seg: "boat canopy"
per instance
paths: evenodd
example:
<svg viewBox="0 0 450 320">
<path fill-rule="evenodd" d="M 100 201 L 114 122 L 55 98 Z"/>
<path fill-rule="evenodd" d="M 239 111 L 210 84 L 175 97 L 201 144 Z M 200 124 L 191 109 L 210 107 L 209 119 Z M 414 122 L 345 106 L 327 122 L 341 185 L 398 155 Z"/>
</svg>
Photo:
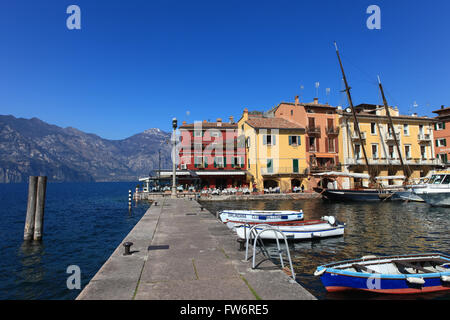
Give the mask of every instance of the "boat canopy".
<svg viewBox="0 0 450 320">
<path fill-rule="evenodd" d="M 340 176 L 345 177 L 351 177 L 356 178 L 369 179 L 370 177 L 368 174 L 356 173 L 335 172 L 334 172 L 325 172 L 321 173 L 313 174 L 313 176 L 325 176 L 336 177 Z"/>
<path fill-rule="evenodd" d="M 407 178 L 404 176 L 379 176 L 374 179 L 381 180 L 388 180 L 399 179 L 404 180 Z"/>
</svg>

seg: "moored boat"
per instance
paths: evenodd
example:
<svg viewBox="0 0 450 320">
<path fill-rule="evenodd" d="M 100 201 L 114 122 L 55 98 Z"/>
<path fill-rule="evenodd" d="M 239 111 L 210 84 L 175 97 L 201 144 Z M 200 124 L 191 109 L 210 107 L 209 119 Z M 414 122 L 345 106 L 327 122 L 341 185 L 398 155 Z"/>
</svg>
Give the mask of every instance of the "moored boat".
<svg viewBox="0 0 450 320">
<path fill-rule="evenodd" d="M 294 240 L 313 239 L 337 236 L 341 236 L 344 234 L 345 224 L 339 222 L 333 217 L 326 216 L 319 220 L 311 220 L 286 223 L 270 223 L 285 235 L 288 240 Z M 250 229 L 254 227 L 254 230 L 258 233 L 266 228 L 247 224 L 236 225 L 235 230 L 239 238 L 244 239 L 249 237 L 250 233 Z M 283 239 L 280 233 L 268 231 L 260 235 L 261 239 L 275 240 L 276 239 Z"/>
<path fill-rule="evenodd" d="M 344 291 L 349 290 L 360 290 L 380 293 L 395 294 L 414 294 L 447 290 L 450 290 L 450 257 L 442 254 L 420 254 L 416 255 L 405 255 L 384 257 L 368 256 L 355 260 L 350 260 L 319 266 L 314 273 L 315 276 L 320 276 L 323 284 L 328 292 Z"/>
<path fill-rule="evenodd" d="M 446 172 L 438 173 L 432 175 L 427 184 L 412 188 L 414 194 L 420 197 L 427 203 L 434 206 L 450 207 L 450 173 Z"/>
<path fill-rule="evenodd" d="M 295 211 L 274 211 L 252 210 L 224 210 L 219 213 L 221 221 L 224 223 L 231 221 L 242 223 L 253 222 L 262 222 L 264 223 L 282 221 L 298 221 L 303 219 L 303 210 Z M 226 224 L 230 227 L 231 229 L 230 225 Z"/>
</svg>

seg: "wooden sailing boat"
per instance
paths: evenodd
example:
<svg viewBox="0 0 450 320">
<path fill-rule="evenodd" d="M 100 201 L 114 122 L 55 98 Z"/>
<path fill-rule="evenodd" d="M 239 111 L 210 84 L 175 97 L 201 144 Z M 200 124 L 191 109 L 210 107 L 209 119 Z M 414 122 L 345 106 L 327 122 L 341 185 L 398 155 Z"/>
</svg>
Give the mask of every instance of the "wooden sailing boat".
<svg viewBox="0 0 450 320">
<path fill-rule="evenodd" d="M 350 90 L 344 70 L 336 42 L 335 43 L 336 53 L 337 55 L 345 86 L 345 90 L 352 113 L 354 122 L 354 129 L 358 135 L 366 166 L 368 171 L 368 175 L 360 175 L 361 177 L 369 179 L 369 188 L 362 187 L 357 189 L 338 189 L 318 188 L 314 188 L 315 191 L 322 194 L 323 198 L 327 200 L 340 201 L 377 201 L 390 199 L 394 193 L 392 190 L 383 189 L 380 184 L 377 183 L 374 170 L 370 165 L 359 126 L 359 122 L 352 100 Z M 383 99 L 388 117 L 390 121 L 391 129 L 395 132 L 389 112 L 381 83 L 379 80 L 379 86 L 382 93 Z M 400 157 L 401 159 L 401 154 L 397 140 L 395 140 Z M 337 173 L 329 174 L 329 177 L 336 177 Z M 348 173 L 347 176 L 354 176 L 354 174 Z"/>
</svg>

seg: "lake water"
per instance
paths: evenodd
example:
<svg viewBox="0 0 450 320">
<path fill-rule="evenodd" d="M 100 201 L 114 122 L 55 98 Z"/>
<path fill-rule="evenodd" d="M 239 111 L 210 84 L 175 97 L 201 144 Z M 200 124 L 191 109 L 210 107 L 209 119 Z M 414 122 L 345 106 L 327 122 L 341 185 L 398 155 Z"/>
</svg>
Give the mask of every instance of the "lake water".
<svg viewBox="0 0 450 320">
<path fill-rule="evenodd" d="M 358 258 L 367 255 L 381 255 L 379 256 L 435 252 L 450 255 L 450 208 L 435 208 L 423 203 L 405 203 L 396 201 L 375 203 L 333 203 L 315 199 L 313 200 L 281 200 L 259 201 L 241 201 L 201 202 L 204 206 L 214 214 L 219 210 L 228 209 L 288 210 L 304 210 L 304 220 L 319 219 L 325 215 L 335 215 L 338 220 L 346 223 L 345 236 L 319 240 L 290 243 L 291 253 L 298 282 L 320 299 L 392 299 L 393 296 L 358 292 L 350 293 L 327 293 L 318 277 L 314 277 L 313 274 L 317 266 L 339 261 Z M 450 292 L 420 295 L 414 295 L 394 296 L 395 299 L 450 299 Z M 272 249 L 277 248 L 272 243 Z"/>
<path fill-rule="evenodd" d="M 67 288 L 66 282 L 70 274 L 66 273 L 68 265 L 78 265 L 81 271 L 81 289 L 86 285 L 147 210 L 150 205 L 143 202 L 133 206 L 131 215 L 128 210 L 128 189 L 134 190 L 136 183 L 47 183 L 47 190 L 43 242 L 23 243 L 24 224 L 26 213 L 28 184 L 0 184 L 0 299 L 75 299 L 81 290 L 71 290 Z"/>
</svg>

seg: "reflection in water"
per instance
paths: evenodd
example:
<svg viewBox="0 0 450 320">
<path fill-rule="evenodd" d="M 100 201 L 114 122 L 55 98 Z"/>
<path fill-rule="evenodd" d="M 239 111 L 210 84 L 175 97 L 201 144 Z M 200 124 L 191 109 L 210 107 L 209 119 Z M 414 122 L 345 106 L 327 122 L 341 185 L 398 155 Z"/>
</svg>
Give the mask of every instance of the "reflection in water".
<svg viewBox="0 0 450 320">
<path fill-rule="evenodd" d="M 313 200 L 282 200 L 201 202 L 205 207 L 214 214 L 219 210 L 227 209 L 290 210 L 304 210 L 304 220 L 319 219 L 325 215 L 334 215 L 338 220 L 347 223 L 344 237 L 322 239 L 318 241 L 306 241 L 290 243 L 290 248 L 297 280 L 313 294 L 320 299 L 392 299 L 392 296 L 363 293 L 359 292 L 347 293 L 326 293 L 319 278 L 313 276 L 316 266 L 338 261 L 358 258 L 365 255 L 378 255 L 382 256 L 431 252 L 450 254 L 450 237 L 448 233 L 450 222 L 448 208 L 434 208 L 422 203 L 385 202 L 375 203 L 333 203 L 315 199 Z M 395 299 L 450 299 L 450 292 L 420 295 L 394 296 Z M 276 244 L 270 243 L 272 250 L 276 255 Z"/>
<path fill-rule="evenodd" d="M 23 293 L 24 298 L 31 298 L 37 295 L 35 283 L 42 281 L 45 278 L 46 272 L 45 266 L 42 262 L 42 256 L 45 255 L 45 247 L 42 241 L 24 241 L 17 253 L 21 266 L 17 271 L 17 284 L 19 284 Z"/>
</svg>

